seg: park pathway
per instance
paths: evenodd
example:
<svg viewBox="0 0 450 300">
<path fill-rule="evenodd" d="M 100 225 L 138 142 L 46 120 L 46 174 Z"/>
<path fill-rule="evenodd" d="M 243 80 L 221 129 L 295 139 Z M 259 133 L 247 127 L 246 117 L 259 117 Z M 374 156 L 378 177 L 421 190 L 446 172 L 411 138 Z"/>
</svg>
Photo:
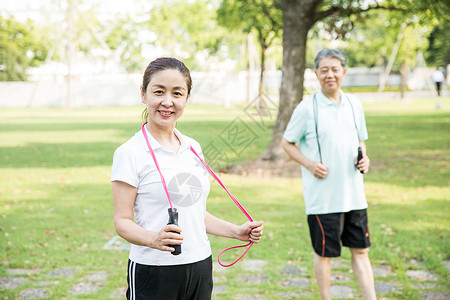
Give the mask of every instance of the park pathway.
<svg viewBox="0 0 450 300">
<path fill-rule="evenodd" d="M 46 299 L 51 298 L 52 290 L 60 284 L 60 280 L 69 277 L 75 277 L 77 283 L 70 288 L 66 299 L 77 298 L 78 294 L 87 299 L 96 299 L 95 295 L 108 281 L 108 273 L 104 271 L 93 272 L 86 276 L 76 278 L 77 271 L 82 267 L 67 266 L 58 268 L 45 274 L 40 274 L 40 269 L 8 269 L 7 277 L 0 277 L 0 295 L 6 289 L 17 291 L 17 299 Z M 244 282 L 248 288 L 242 289 L 238 294 L 234 294 L 233 299 L 242 300 L 274 299 L 273 297 L 260 292 L 269 281 L 266 271 L 275 269 L 264 260 L 245 260 L 239 263 L 242 264 L 238 277 L 239 282 Z M 280 268 L 280 282 L 274 283 L 280 286 L 282 291 L 277 293 L 276 299 L 298 299 L 311 298 L 310 286 L 313 281 L 306 270 L 290 264 L 286 264 Z M 450 300 L 450 291 L 442 291 L 442 287 L 437 284 L 439 277 L 431 272 L 424 269 L 419 262 L 413 262 L 415 265 L 405 273 L 411 281 L 411 285 L 418 290 L 422 298 L 428 300 Z M 353 275 L 349 271 L 350 267 L 345 260 L 332 260 L 333 274 L 331 292 L 333 298 L 346 299 L 360 298 L 359 292 L 347 284 Z M 379 299 L 390 299 L 383 296 L 392 292 L 401 292 L 403 286 L 398 286 L 395 280 L 389 280 L 396 276 L 391 270 L 391 266 L 383 265 L 374 268 L 374 272 L 376 289 Z M 233 271 L 235 267 L 229 268 L 223 268 L 214 262 L 214 282 L 213 299 L 221 299 L 221 294 L 225 294 L 230 288 L 227 283 L 226 274 Z M 121 288 L 109 296 L 109 299 L 124 299 L 125 289 Z M 21 289 L 21 285 L 31 278 L 43 279 L 34 283 L 32 287 Z M 450 261 L 443 261 L 448 273 L 450 275 Z M 9 299 L 4 297 L 0 299 Z"/>
</svg>

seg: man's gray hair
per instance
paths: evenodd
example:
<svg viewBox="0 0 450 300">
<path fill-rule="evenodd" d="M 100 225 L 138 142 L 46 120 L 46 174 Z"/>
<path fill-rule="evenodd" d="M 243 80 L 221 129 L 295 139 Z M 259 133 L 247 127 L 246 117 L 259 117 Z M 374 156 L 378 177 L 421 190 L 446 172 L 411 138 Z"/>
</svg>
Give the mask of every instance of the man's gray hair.
<svg viewBox="0 0 450 300">
<path fill-rule="evenodd" d="M 346 64 L 346 59 L 345 55 L 343 51 L 338 49 L 333 49 L 327 48 L 322 50 L 317 54 L 317 55 L 315 59 L 315 68 L 318 69 L 319 63 L 323 58 L 335 58 L 339 60 L 340 60 L 342 67 L 345 68 Z"/>
</svg>

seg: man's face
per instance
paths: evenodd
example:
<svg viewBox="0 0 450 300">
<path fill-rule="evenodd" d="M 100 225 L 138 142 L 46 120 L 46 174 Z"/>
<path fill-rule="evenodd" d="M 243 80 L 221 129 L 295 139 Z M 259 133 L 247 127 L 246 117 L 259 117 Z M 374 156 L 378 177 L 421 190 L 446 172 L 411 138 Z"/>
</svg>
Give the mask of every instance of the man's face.
<svg viewBox="0 0 450 300">
<path fill-rule="evenodd" d="M 325 94 L 339 91 L 341 83 L 347 71 L 347 69 L 343 67 L 340 60 L 336 58 L 329 58 L 325 57 L 319 61 L 318 67 L 315 71 L 317 77 L 320 83 L 322 90 Z"/>
</svg>

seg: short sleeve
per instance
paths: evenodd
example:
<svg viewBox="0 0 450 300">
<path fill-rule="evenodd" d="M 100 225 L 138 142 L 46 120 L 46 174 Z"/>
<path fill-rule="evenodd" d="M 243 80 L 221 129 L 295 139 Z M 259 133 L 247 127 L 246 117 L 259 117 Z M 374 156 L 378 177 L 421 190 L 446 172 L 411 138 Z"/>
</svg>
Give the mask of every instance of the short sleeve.
<svg viewBox="0 0 450 300">
<path fill-rule="evenodd" d="M 360 140 L 367 140 L 368 138 L 368 134 L 366 125 L 364 112 L 361 106 L 361 111 L 360 115 L 361 117 L 359 121 L 360 123 L 358 127 L 359 128 L 359 132 Z"/>
<path fill-rule="evenodd" d="M 295 143 L 299 141 L 305 135 L 307 122 L 306 121 L 306 107 L 302 101 L 295 109 L 288 124 L 283 136 L 287 141 L 291 143 Z"/>
<path fill-rule="evenodd" d="M 113 158 L 113 162 L 111 172 L 111 181 L 121 181 L 131 185 L 131 186 L 138 187 L 139 183 L 139 176 L 137 171 L 135 155 L 131 149 L 125 144 L 116 149 Z"/>
<path fill-rule="evenodd" d="M 355 116 L 357 124 L 358 132 L 360 141 L 361 140 L 367 140 L 368 138 L 368 134 L 365 120 L 365 116 L 363 106 L 360 100 L 356 97 L 352 95 L 351 96 L 351 100 L 355 107 L 356 107 L 357 115 Z"/>
</svg>

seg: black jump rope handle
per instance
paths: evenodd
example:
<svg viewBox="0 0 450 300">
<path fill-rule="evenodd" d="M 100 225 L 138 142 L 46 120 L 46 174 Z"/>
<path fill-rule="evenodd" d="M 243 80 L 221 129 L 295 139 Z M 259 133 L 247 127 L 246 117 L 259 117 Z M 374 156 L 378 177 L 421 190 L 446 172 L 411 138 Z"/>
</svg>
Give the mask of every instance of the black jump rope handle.
<svg viewBox="0 0 450 300">
<path fill-rule="evenodd" d="M 358 165 L 360 161 L 363 157 L 362 151 L 361 147 L 358 147 L 358 152 L 357 161 L 356 165 Z M 362 174 L 364 174 L 364 172 L 362 171 L 359 172 Z"/>
<path fill-rule="evenodd" d="M 171 224 L 177 225 L 178 227 L 178 213 L 176 208 L 173 208 L 173 212 L 171 207 L 170 209 L 169 207 L 168 212 L 169 216 L 169 220 L 168 225 Z M 168 245 L 176 250 L 175 251 L 170 253 L 173 255 L 177 255 L 181 254 L 181 245 Z M 179 233 L 179 232 L 172 231 L 172 232 L 180 234 Z"/>
</svg>

